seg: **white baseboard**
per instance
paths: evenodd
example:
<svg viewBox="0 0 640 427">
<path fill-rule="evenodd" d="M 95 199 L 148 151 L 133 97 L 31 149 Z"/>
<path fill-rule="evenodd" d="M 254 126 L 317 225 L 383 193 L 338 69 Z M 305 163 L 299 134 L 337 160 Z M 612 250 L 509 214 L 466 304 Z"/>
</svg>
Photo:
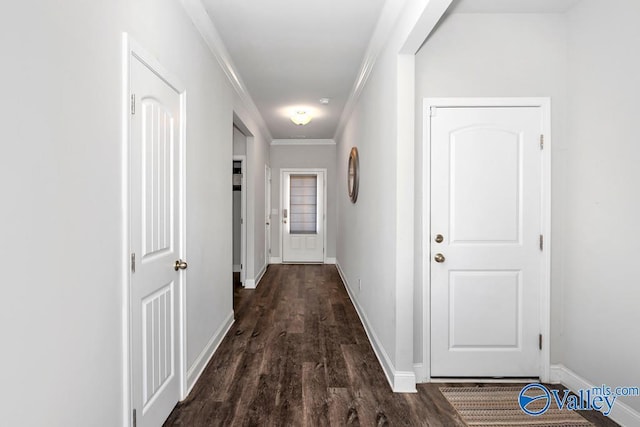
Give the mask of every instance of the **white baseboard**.
<svg viewBox="0 0 640 427">
<path fill-rule="evenodd" d="M 280 257 L 270 257 L 270 259 L 269 263 L 272 264 L 282 264 L 282 258 Z"/>
<path fill-rule="evenodd" d="M 244 283 L 244 288 L 247 289 L 256 289 L 257 286 L 256 283 L 255 279 L 246 279 Z"/>
<path fill-rule="evenodd" d="M 266 272 L 268 266 L 266 263 L 260 270 L 255 280 L 255 285 L 256 289 L 260 282 Z"/>
<path fill-rule="evenodd" d="M 409 371 L 396 371 L 395 368 L 388 355 L 374 331 L 371 327 L 366 315 L 360 306 L 357 300 L 353 295 L 351 289 L 339 263 L 335 264 L 349 296 L 363 325 L 368 338 L 373 348 L 377 358 L 393 391 L 399 393 L 416 393 L 416 377 L 415 372 Z"/>
<path fill-rule="evenodd" d="M 186 398 L 199 378 L 223 339 L 233 324 L 234 322 L 234 314 L 232 310 L 223 323 L 213 335 L 205 347 L 199 355 L 191 367 L 187 370 L 187 392 L 183 399 Z"/>
<path fill-rule="evenodd" d="M 241 272 L 241 266 L 239 265 L 233 265 L 233 271 L 234 273 L 239 272 Z"/>
<path fill-rule="evenodd" d="M 426 376 L 425 372 L 424 365 L 423 363 L 414 363 L 413 368 L 416 380 L 416 383 L 421 383 L 425 382 Z"/>
<path fill-rule="evenodd" d="M 328 257 L 326 258 L 325 259 L 324 264 L 334 265 L 338 262 L 337 261 L 335 257 Z"/>
<path fill-rule="evenodd" d="M 569 369 L 563 365 L 551 365 L 550 370 L 550 382 L 555 383 L 560 383 L 569 388 L 572 392 L 576 393 L 581 389 L 590 389 L 596 386 Z M 638 412 L 624 403 L 616 400 L 609 418 L 623 426 L 640 426 L 640 412 Z M 636 386 L 631 384 L 628 386 Z"/>
</svg>

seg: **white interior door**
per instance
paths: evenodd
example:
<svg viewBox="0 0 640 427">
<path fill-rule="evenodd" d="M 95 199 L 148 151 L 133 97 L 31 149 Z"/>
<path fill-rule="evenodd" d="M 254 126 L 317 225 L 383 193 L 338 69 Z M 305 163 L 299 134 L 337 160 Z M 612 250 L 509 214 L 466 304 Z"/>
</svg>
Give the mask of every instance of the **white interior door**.
<svg viewBox="0 0 640 427">
<path fill-rule="evenodd" d="M 135 260 L 130 277 L 133 403 L 138 426 L 157 426 L 163 423 L 180 398 L 179 350 L 180 346 L 179 310 L 182 271 L 175 265 L 182 253 L 179 203 L 180 197 L 180 151 L 182 142 L 180 129 L 182 120 L 181 95 L 157 74 L 158 70 L 152 70 L 135 56 L 131 56 L 130 71 L 131 90 L 135 98 L 130 125 L 130 194 L 131 252 Z"/>
<path fill-rule="evenodd" d="M 540 243 L 542 228 L 542 155 L 540 139 L 542 133 L 543 113 L 540 107 L 471 107 L 467 108 L 436 108 L 431 117 L 431 332 L 431 377 L 537 377 L 540 372 L 541 354 L 539 349 L 541 269 L 543 259 Z"/>
<path fill-rule="evenodd" d="M 283 170 L 281 179 L 283 200 L 282 215 L 282 261 L 286 263 L 324 263 L 324 255 L 325 233 L 324 227 L 325 179 L 325 172 L 318 170 L 301 170 L 291 171 Z"/>
</svg>

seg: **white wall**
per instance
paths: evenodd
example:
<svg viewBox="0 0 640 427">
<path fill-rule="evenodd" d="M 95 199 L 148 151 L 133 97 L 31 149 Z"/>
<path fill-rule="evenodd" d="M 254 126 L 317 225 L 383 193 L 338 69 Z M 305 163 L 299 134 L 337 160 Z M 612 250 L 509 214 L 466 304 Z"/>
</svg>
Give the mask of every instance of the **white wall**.
<svg viewBox="0 0 640 427">
<path fill-rule="evenodd" d="M 336 145 L 270 145 L 270 156 L 272 171 L 272 181 L 271 192 L 273 209 L 278 208 L 280 214 L 271 216 L 272 221 L 271 257 L 280 257 L 282 215 L 280 195 L 280 170 L 284 168 L 327 168 L 327 203 L 326 207 L 327 239 L 325 247 L 326 257 L 335 258 L 336 254 L 335 244 L 336 238 L 336 194 L 341 188 L 346 192 L 346 183 L 344 188 L 340 187 L 341 181 L 336 175 Z"/>
<path fill-rule="evenodd" d="M 121 174 L 125 167 L 121 157 L 122 72 L 122 32 L 126 31 L 184 83 L 187 89 L 187 275 L 187 363 L 190 368 L 232 309 L 231 268 L 231 194 L 232 118 L 236 100 L 225 76 L 176 0 L 141 0 L 100 2 L 70 1 L 59 3 L 38 0 L 27 3 L 11 3 L 0 16 L 0 44 L 4 58 L 1 72 L 5 86 L 1 114 L 4 125 L 4 155 L 0 157 L 0 176 L 5 184 L 0 255 L 12 264 L 5 274 L 5 285 L 0 311 L 0 333 L 5 351 L 0 352 L 3 412 L 3 422 L 9 425 L 122 425 L 124 419 L 122 274 L 128 255 L 122 251 L 122 215 Z"/>
<path fill-rule="evenodd" d="M 247 138 L 238 128 L 234 126 L 233 129 L 233 155 L 246 155 L 247 151 Z"/>
<path fill-rule="evenodd" d="M 637 54 L 640 43 L 640 2 L 617 0 L 610 1 L 584 0 L 568 13 L 569 101 L 568 115 L 569 137 L 566 169 L 562 172 L 567 178 L 566 220 L 562 231 L 566 242 L 562 304 L 561 347 L 563 364 L 592 383 L 623 386 L 640 384 L 640 341 L 638 331 L 640 323 L 640 290 L 637 265 L 640 258 L 640 200 L 638 196 L 640 149 L 637 126 L 640 115 L 640 58 Z M 620 399 L 640 413 L 640 398 Z"/>
<path fill-rule="evenodd" d="M 420 196 L 422 148 L 422 101 L 424 97 L 485 96 L 551 96 L 552 100 L 552 363 L 561 364 L 591 384 L 617 386 L 640 385 L 640 371 L 637 366 L 640 344 L 634 329 L 640 322 L 640 289 L 637 285 L 636 261 L 640 256 L 640 204 L 636 196 L 640 174 L 637 164 L 640 154 L 635 127 L 640 111 L 636 101 L 640 96 L 640 59 L 634 53 L 640 40 L 640 28 L 635 24 L 640 15 L 640 3 L 620 0 L 610 2 L 583 0 L 565 14 L 515 15 L 452 14 L 443 21 L 416 56 L 416 90 L 417 94 L 416 197 Z M 632 408 L 640 412 L 640 399 L 620 398 Z M 421 271 L 416 269 L 416 296 L 421 290 L 420 281 Z M 420 322 L 415 322 L 415 342 L 421 339 Z M 421 259 L 420 242 L 416 242 L 416 259 Z M 418 231 L 422 213 L 417 209 L 416 226 Z M 421 351 L 415 351 L 416 360 L 422 359 Z"/>
<path fill-rule="evenodd" d="M 423 338 L 422 308 L 423 295 L 422 248 L 422 176 L 429 171 L 422 168 L 424 115 L 423 100 L 427 97 L 552 97 L 552 172 L 553 176 L 552 201 L 552 324 L 560 321 L 562 308 L 560 302 L 564 247 L 564 239 L 562 233 L 566 194 L 566 108 L 566 20 L 563 14 L 454 14 L 447 15 L 416 56 L 416 193 L 415 296 L 414 355 L 416 362 L 423 360 Z M 559 330 L 554 327 L 552 341 L 552 362 L 559 362 Z"/>
<path fill-rule="evenodd" d="M 413 326 L 414 270 L 413 248 L 414 230 L 414 173 L 413 96 L 414 56 L 407 54 L 407 45 L 413 44 L 416 33 L 436 22 L 448 1 L 409 1 L 405 2 L 394 20 L 381 19 L 372 42 L 382 40 L 382 51 L 375 56 L 375 63 L 366 82 L 344 127 L 337 135 L 338 188 L 347 175 L 347 160 L 352 146 L 358 147 L 360 159 L 360 175 L 359 196 L 356 204 L 351 203 L 346 192 L 338 192 L 337 263 L 372 340 L 372 344 L 395 391 L 415 391 L 413 350 L 414 342 Z M 392 16 L 391 9 L 402 4 L 389 2 L 389 16 L 383 11 L 382 17 Z M 390 29 L 389 34 L 379 31 L 387 25 Z"/>
</svg>

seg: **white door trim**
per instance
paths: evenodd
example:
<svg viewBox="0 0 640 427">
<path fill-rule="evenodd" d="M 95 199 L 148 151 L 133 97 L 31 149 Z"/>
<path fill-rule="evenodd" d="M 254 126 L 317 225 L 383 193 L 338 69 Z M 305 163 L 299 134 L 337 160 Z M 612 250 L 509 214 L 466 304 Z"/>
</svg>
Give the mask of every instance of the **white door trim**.
<svg viewBox="0 0 640 427">
<path fill-rule="evenodd" d="M 240 248 L 241 256 L 240 280 L 244 287 L 246 279 L 246 258 L 247 247 L 246 240 L 247 203 L 246 173 L 247 155 L 233 155 L 233 161 L 241 161 L 242 180 L 241 181 L 241 250 Z"/>
<path fill-rule="evenodd" d="M 431 336 L 430 309 L 431 245 L 430 241 L 431 231 L 430 215 L 431 209 L 431 179 L 430 174 L 431 166 L 431 141 L 430 114 L 431 108 L 446 107 L 540 107 L 542 111 L 542 126 L 544 137 L 544 145 L 542 165 L 542 208 L 541 212 L 542 226 L 541 232 L 544 237 L 544 249 L 541 270 L 540 305 L 540 332 L 543 336 L 543 344 L 541 354 L 540 381 L 549 382 L 550 364 L 550 325 L 551 307 L 550 303 L 551 283 L 550 269 L 551 261 L 551 143 L 551 98 L 424 98 L 423 103 L 423 138 L 422 179 L 422 236 L 423 307 L 422 312 L 423 336 L 423 366 L 417 365 L 419 372 L 416 372 L 419 382 L 431 382 L 430 361 L 431 350 L 430 345 Z"/>
<path fill-rule="evenodd" d="M 270 264 L 271 252 L 271 234 L 272 230 L 271 205 L 271 167 L 267 164 L 265 164 L 265 233 L 265 268 Z"/>
<path fill-rule="evenodd" d="M 180 170 L 178 172 L 180 182 L 179 223 L 181 238 L 178 243 L 178 251 L 181 259 L 186 259 L 186 118 L 186 87 L 173 75 L 164 68 L 154 57 L 131 38 L 127 33 L 123 33 L 122 46 L 122 108 L 121 181 L 122 207 L 120 220 L 122 221 L 122 269 L 121 273 L 122 283 L 122 315 L 123 403 L 122 426 L 132 426 L 133 393 L 131 326 L 131 309 L 130 286 L 131 282 L 130 233 L 131 229 L 130 212 L 130 146 L 131 90 L 130 73 L 131 57 L 134 56 L 144 63 L 177 91 L 180 95 L 181 122 L 179 131 L 182 142 L 179 157 Z M 186 398 L 187 391 L 186 382 L 186 296 L 184 291 L 186 284 L 186 275 L 181 273 L 178 283 L 179 310 L 178 314 L 179 330 L 178 339 L 179 351 L 178 372 L 180 387 L 180 400 Z"/>
<path fill-rule="evenodd" d="M 327 168 L 280 168 L 280 196 L 279 207 L 280 211 L 278 216 L 279 218 L 280 242 L 280 260 L 282 260 L 283 256 L 284 239 L 285 235 L 282 223 L 284 204 L 284 181 L 285 183 L 284 175 L 287 173 L 322 173 L 324 181 L 323 184 L 323 213 L 322 211 L 323 219 L 323 263 L 327 264 L 327 253 L 326 249 L 327 239 L 326 215 L 327 205 Z"/>
</svg>

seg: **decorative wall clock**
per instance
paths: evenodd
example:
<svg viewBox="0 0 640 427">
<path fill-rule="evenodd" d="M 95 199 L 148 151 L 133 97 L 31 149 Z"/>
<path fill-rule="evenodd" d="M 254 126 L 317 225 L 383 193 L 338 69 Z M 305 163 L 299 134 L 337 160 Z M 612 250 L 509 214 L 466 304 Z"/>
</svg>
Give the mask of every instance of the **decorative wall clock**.
<svg viewBox="0 0 640 427">
<path fill-rule="evenodd" d="M 356 203 L 358 195 L 359 179 L 359 157 L 357 148 L 353 147 L 350 153 L 348 163 L 348 174 L 347 178 L 348 182 L 348 192 L 350 199 L 352 203 Z"/>
</svg>

